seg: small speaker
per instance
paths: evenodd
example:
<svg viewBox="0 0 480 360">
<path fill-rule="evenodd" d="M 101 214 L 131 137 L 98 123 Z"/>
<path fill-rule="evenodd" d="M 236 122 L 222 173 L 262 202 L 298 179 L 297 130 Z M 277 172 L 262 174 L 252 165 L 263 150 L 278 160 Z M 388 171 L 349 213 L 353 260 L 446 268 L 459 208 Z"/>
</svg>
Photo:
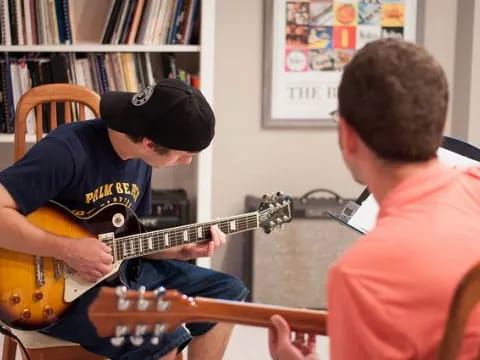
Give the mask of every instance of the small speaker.
<svg viewBox="0 0 480 360">
<path fill-rule="evenodd" d="M 348 200 L 342 198 L 331 191 L 320 189 L 308 193 L 302 197 L 293 199 L 294 213 L 292 222 L 286 224 L 282 230 L 266 235 L 259 231 L 252 233 L 251 255 L 252 259 L 251 288 L 251 300 L 255 302 L 287 306 L 314 308 L 327 308 L 326 283 L 328 269 L 342 253 L 358 239 L 359 233 L 341 224 L 327 213 L 339 214 Z M 251 197 L 247 197 L 247 206 L 250 212 L 261 200 Z M 328 196 L 311 198 L 314 193 Z"/>
</svg>

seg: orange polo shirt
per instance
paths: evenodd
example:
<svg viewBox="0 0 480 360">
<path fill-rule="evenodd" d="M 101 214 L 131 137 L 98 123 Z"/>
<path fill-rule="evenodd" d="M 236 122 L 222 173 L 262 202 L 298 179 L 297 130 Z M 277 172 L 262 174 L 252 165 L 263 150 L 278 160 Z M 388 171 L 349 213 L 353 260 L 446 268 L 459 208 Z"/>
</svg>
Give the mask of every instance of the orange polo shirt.
<svg viewBox="0 0 480 360">
<path fill-rule="evenodd" d="M 330 351 L 332 360 L 419 359 L 436 359 L 439 346 L 447 318 L 449 306 L 456 287 L 464 274 L 480 260 L 480 168 L 454 169 L 437 162 L 421 172 L 410 177 L 390 191 L 380 205 L 380 211 L 375 228 L 349 249 L 329 271 L 328 292 Z M 460 359 L 473 359 L 480 349 L 480 307 L 477 307 L 468 324 Z"/>
</svg>

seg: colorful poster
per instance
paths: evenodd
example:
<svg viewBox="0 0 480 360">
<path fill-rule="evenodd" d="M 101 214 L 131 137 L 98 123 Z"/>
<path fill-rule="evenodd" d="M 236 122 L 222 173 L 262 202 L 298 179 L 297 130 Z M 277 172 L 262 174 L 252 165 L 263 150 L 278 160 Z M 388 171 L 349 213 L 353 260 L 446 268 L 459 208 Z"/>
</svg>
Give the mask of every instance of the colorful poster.
<svg viewBox="0 0 480 360">
<path fill-rule="evenodd" d="M 415 42 L 417 0 L 269 0 L 273 16 L 271 20 L 271 33 L 267 34 L 266 40 L 271 42 L 271 54 L 267 54 L 269 69 L 267 90 L 266 126 L 285 125 L 314 126 L 329 123 L 329 113 L 337 107 L 336 93 L 342 69 L 351 59 L 356 51 L 369 42 L 381 38 L 390 37 L 403 38 Z"/>
</svg>

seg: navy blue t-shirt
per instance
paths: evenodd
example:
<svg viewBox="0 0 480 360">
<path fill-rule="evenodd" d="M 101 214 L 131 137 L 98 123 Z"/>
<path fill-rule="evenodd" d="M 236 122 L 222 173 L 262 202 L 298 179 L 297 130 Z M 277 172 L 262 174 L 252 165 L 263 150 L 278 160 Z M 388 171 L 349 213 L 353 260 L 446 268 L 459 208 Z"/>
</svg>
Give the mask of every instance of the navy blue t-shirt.
<svg viewBox="0 0 480 360">
<path fill-rule="evenodd" d="M 69 209 L 80 217 L 87 216 L 104 206 L 113 203 L 120 203 L 130 208 L 140 216 L 149 215 L 151 207 L 150 183 L 152 168 L 143 161 L 138 159 L 122 160 L 114 150 L 109 139 L 107 128 L 103 120 L 97 119 L 64 124 L 60 126 L 31 148 L 22 159 L 0 173 L 0 181 L 15 200 L 22 214 L 26 215 L 40 207 L 50 200 L 56 201 Z"/>
</svg>

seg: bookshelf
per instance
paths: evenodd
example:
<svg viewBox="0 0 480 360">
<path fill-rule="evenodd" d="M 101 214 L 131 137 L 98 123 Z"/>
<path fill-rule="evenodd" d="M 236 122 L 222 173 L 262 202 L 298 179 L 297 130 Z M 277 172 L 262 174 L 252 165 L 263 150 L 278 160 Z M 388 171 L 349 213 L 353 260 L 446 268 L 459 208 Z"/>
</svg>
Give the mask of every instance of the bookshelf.
<svg viewBox="0 0 480 360">
<path fill-rule="evenodd" d="M 82 20 L 72 21 L 82 25 L 76 29 L 73 23 L 72 32 L 81 29 L 84 33 L 78 35 L 73 44 L 11 45 L 0 45 L 0 52 L 14 55 L 20 53 L 77 53 L 81 54 L 102 53 L 148 53 L 154 55 L 160 55 L 164 53 L 170 53 L 181 58 L 182 62 L 193 68 L 200 79 L 200 89 L 208 101 L 213 105 L 214 68 L 215 10 L 216 0 L 200 0 L 198 10 L 200 18 L 199 32 L 200 44 L 102 44 L 98 33 L 104 30 L 106 25 L 106 18 L 115 0 L 69 0 L 70 4 L 74 3 L 75 9 L 74 16 Z M 212 179 L 212 146 L 199 154 L 196 160 L 188 170 L 167 169 L 158 173 L 154 172 L 152 184 L 162 184 L 167 177 L 166 187 L 182 187 L 186 189 L 190 199 L 195 207 L 196 221 L 206 221 L 211 219 Z M 13 146 L 13 134 L 0 133 L 0 146 Z M 200 266 L 210 267 L 210 259 L 204 258 L 197 261 Z M 35 142 L 34 135 L 27 135 L 27 142 Z M 0 155 L 0 159 L 3 163 L 11 159 L 5 159 Z M 158 66 L 152 61 L 152 66 Z M 88 23 L 83 19 L 88 19 Z"/>
<path fill-rule="evenodd" d="M 0 45 L 1 52 L 20 52 L 22 53 L 35 52 L 103 52 L 165 52 L 200 52 L 200 45 L 120 45 L 98 44 L 88 43 L 90 44 L 58 45 Z"/>
</svg>

